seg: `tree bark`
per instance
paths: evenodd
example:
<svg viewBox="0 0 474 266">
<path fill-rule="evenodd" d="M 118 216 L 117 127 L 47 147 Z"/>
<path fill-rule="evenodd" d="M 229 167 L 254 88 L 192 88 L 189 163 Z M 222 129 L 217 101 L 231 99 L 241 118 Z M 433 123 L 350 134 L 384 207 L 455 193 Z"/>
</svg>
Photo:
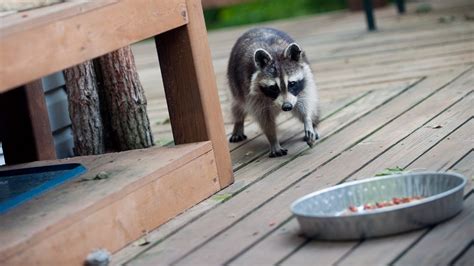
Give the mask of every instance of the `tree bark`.
<svg viewBox="0 0 474 266">
<path fill-rule="evenodd" d="M 103 123 L 100 111 L 100 104 L 96 82 L 96 77 L 93 65 L 91 61 L 87 61 L 83 63 L 72 67 L 64 71 L 66 83 L 69 106 L 69 112 L 72 123 L 72 127 L 74 138 L 74 153 L 77 155 L 90 155 L 101 154 L 105 152 L 105 147 L 103 133 Z"/>
<path fill-rule="evenodd" d="M 137 73 L 133 55 L 130 47 L 128 46 L 98 58 L 96 62 L 100 65 L 100 69 L 95 70 L 100 71 L 103 85 L 98 88 L 102 90 L 104 98 L 102 104 L 106 105 L 107 114 L 110 118 L 108 123 L 113 142 L 113 148 L 118 151 L 150 147 L 154 144 L 146 109 L 147 101 Z"/>
</svg>

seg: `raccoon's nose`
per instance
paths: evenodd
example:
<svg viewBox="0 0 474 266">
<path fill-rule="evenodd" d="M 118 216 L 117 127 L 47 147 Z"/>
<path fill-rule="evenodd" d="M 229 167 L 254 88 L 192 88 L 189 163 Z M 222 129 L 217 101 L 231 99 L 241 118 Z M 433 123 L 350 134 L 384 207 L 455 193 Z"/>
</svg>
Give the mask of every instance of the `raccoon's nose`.
<svg viewBox="0 0 474 266">
<path fill-rule="evenodd" d="M 285 102 L 284 104 L 283 102 L 282 109 L 284 111 L 291 111 L 293 107 L 291 103 Z"/>
</svg>

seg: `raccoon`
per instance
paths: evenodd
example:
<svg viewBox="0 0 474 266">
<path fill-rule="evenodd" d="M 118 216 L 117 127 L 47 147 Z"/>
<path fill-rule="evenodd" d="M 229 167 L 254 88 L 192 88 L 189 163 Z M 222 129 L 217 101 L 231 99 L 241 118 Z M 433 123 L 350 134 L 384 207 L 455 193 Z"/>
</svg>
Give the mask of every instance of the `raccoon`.
<svg viewBox="0 0 474 266">
<path fill-rule="evenodd" d="M 287 33 L 271 28 L 255 28 L 246 32 L 237 40 L 232 49 L 228 65 L 227 74 L 229 85 L 232 95 L 232 105 L 231 109 L 235 125 L 229 142 L 238 142 L 248 138 L 244 133 L 244 120 L 247 114 L 251 114 L 258 123 L 270 143 L 270 157 L 279 157 L 287 154 L 287 150 L 281 147 L 276 130 L 276 118 L 281 111 L 290 112 L 303 123 L 304 127 L 305 140 L 311 148 L 320 136 L 316 129 L 319 122 L 319 102 L 317 89 L 310 66 L 305 54 L 299 45 Z"/>
</svg>

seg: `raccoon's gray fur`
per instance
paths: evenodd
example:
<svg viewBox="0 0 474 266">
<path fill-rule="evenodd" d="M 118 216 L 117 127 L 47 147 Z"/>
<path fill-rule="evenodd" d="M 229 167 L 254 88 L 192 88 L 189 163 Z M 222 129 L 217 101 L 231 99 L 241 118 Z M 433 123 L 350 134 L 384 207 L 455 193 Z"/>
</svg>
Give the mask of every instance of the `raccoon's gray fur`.
<svg viewBox="0 0 474 266">
<path fill-rule="evenodd" d="M 315 84 L 311 69 L 305 54 L 290 36 L 279 30 L 268 28 L 256 28 L 246 32 L 238 39 L 233 48 L 230 57 L 227 72 L 229 84 L 233 96 L 232 111 L 234 122 L 234 127 L 230 142 L 237 142 L 247 138 L 244 133 L 244 120 L 247 113 L 251 114 L 259 124 L 270 144 L 270 157 L 286 155 L 288 150 L 281 148 L 276 131 L 276 117 L 282 111 L 289 111 L 303 122 L 306 142 L 312 147 L 314 142 L 320 137 L 315 128 L 319 122 L 319 103 L 316 84 Z"/>
</svg>

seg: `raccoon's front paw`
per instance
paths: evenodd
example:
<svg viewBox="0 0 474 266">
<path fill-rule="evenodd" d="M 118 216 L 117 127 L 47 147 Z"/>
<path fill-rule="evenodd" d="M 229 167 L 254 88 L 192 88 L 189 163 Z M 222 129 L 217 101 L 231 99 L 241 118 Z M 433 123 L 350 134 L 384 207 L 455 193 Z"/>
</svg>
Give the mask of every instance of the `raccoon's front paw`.
<svg viewBox="0 0 474 266">
<path fill-rule="evenodd" d="M 273 158 L 274 157 L 280 157 L 286 155 L 287 155 L 288 150 L 280 147 L 276 148 L 273 148 L 271 149 L 269 157 Z"/>
<path fill-rule="evenodd" d="M 239 142 L 247 139 L 247 136 L 246 135 L 242 133 L 237 133 L 239 134 L 235 133 L 237 134 L 232 134 L 229 140 L 231 142 L 236 143 L 234 142 Z"/>
<path fill-rule="evenodd" d="M 304 141 L 312 148 L 317 140 L 321 137 L 320 136 L 318 132 L 312 128 L 305 130 L 305 134 Z"/>
</svg>

